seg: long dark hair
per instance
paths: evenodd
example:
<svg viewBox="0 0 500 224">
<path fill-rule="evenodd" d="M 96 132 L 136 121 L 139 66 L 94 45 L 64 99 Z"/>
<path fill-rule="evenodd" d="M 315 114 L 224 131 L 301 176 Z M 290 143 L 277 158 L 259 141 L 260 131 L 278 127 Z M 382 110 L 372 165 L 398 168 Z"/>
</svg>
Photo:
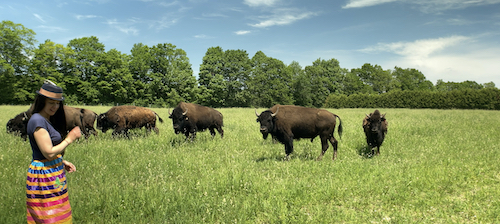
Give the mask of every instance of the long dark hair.
<svg viewBox="0 0 500 224">
<path fill-rule="evenodd" d="M 61 101 L 60 107 L 58 109 L 54 115 L 50 117 L 50 122 L 55 129 L 60 133 L 63 138 L 66 136 L 67 132 L 66 125 L 66 121 L 63 102 Z M 41 112 L 42 111 L 46 104 L 47 97 L 43 96 L 44 95 L 37 94 L 35 98 L 34 105 L 29 109 L 31 110 L 32 108 L 32 114 Z"/>
</svg>

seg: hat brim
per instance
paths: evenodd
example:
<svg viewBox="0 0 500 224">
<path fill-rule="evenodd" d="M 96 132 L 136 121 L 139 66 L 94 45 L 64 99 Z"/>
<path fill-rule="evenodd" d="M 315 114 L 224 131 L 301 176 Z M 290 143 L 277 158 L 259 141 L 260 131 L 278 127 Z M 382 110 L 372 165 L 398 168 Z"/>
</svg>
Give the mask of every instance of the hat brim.
<svg viewBox="0 0 500 224">
<path fill-rule="evenodd" d="M 43 94 L 39 92 L 41 91 L 37 90 L 36 93 L 43 96 L 53 100 L 59 101 L 63 101 L 64 99 L 65 98 L 61 96 L 60 98 L 51 97 Z"/>
</svg>

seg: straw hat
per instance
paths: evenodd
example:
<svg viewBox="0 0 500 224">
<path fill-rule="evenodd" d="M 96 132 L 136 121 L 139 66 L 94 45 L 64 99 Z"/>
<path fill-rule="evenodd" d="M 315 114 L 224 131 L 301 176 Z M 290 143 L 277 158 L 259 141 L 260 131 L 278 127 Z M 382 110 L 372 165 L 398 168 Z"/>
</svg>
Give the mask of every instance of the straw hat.
<svg viewBox="0 0 500 224">
<path fill-rule="evenodd" d="M 41 90 L 36 91 L 37 94 L 41 95 L 53 100 L 62 101 L 64 100 L 62 88 L 56 85 L 52 82 L 48 80 L 46 80 L 40 89 Z"/>
</svg>

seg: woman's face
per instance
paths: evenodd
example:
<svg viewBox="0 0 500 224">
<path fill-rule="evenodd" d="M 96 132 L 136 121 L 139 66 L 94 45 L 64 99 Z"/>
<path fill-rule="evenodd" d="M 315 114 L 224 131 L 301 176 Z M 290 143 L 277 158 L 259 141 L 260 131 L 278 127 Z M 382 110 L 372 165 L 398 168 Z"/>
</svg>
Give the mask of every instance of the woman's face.
<svg viewBox="0 0 500 224">
<path fill-rule="evenodd" d="M 42 111 L 44 113 L 49 116 L 53 116 L 57 111 L 59 109 L 60 105 L 61 102 L 56 100 L 48 99 L 47 97 L 45 104 L 45 106 Z"/>
</svg>

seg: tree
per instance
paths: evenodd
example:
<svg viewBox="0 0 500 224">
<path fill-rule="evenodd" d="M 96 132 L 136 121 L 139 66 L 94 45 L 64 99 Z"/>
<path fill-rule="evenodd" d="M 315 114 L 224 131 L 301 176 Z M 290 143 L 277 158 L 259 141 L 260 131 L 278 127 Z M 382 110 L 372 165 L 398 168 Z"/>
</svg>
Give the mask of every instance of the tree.
<svg viewBox="0 0 500 224">
<path fill-rule="evenodd" d="M 27 28 L 20 24 L 16 24 L 11 21 L 6 21 L 5 20 L 0 23 L 0 80 L 2 84 L 0 88 L 0 103 L 27 103 L 29 94 L 35 90 L 24 85 L 28 80 L 22 78 L 28 73 L 29 61 L 33 54 L 34 45 L 36 42 L 35 37 L 35 32 Z"/>
<path fill-rule="evenodd" d="M 222 107 L 224 104 L 224 91 L 227 87 L 223 77 L 224 51 L 219 47 L 210 47 L 207 51 L 200 66 L 200 70 L 198 76 L 198 80 L 200 92 L 199 99 L 199 103 L 206 106 L 215 107 Z"/>
<path fill-rule="evenodd" d="M 97 79 L 96 88 L 98 89 L 100 96 L 100 102 L 108 104 L 120 103 L 124 104 L 133 102 L 133 100 L 137 98 L 137 90 L 132 75 L 129 70 L 130 55 L 123 54 L 115 49 L 111 49 L 100 56 L 98 64 L 101 64 L 97 69 Z"/>
<path fill-rule="evenodd" d="M 245 107 L 250 106 L 250 102 L 248 100 L 250 97 L 248 91 L 247 82 L 251 68 L 250 60 L 246 51 L 242 50 L 226 50 L 224 53 L 222 76 L 225 82 L 225 88 L 223 94 L 223 99 L 225 99 L 223 106 L 228 107 Z"/>
<path fill-rule="evenodd" d="M 397 83 L 398 82 L 401 89 L 402 90 L 432 90 L 434 86 L 433 85 L 429 80 L 426 80 L 426 77 L 419 71 L 415 69 L 409 69 L 411 68 L 403 69 L 401 68 L 396 66 L 392 74 L 392 75 Z"/>
<path fill-rule="evenodd" d="M 312 105 L 316 107 L 322 107 L 325 102 L 327 96 L 334 93 L 342 94 L 342 85 L 341 83 L 345 74 L 347 73 L 347 70 L 340 67 L 338 60 L 334 59 L 331 59 L 327 61 L 319 59 L 317 59 L 312 66 L 305 66 L 305 72 L 311 79 L 311 89 L 313 90 L 311 95 L 312 101 Z"/>
<path fill-rule="evenodd" d="M 344 76 L 343 85 L 343 90 L 342 92 L 346 95 L 350 95 L 358 93 L 374 93 L 374 91 L 372 87 L 367 84 L 363 83 L 360 78 L 355 74 L 351 72 L 349 72 Z"/>
<path fill-rule="evenodd" d="M 367 85 L 371 86 L 374 92 L 379 93 L 384 93 L 388 91 L 393 88 L 394 84 L 392 81 L 390 70 L 383 70 L 381 66 L 377 65 L 373 66 L 369 63 L 365 63 L 361 68 L 357 69 L 352 69 L 351 72 L 352 73 L 359 77 L 362 82 Z"/>
<path fill-rule="evenodd" d="M 101 65 L 100 61 L 105 53 L 104 44 L 100 43 L 97 37 L 92 36 L 90 37 L 77 38 L 70 41 L 67 47 L 71 49 L 75 53 L 71 59 L 74 60 L 74 68 L 65 68 L 66 72 L 71 72 L 64 75 L 68 77 L 74 76 L 76 82 L 67 84 L 68 94 L 74 94 L 80 102 L 88 104 L 96 104 L 100 102 L 101 93 L 97 87 L 97 83 L 101 80 L 98 70 Z"/>
<path fill-rule="evenodd" d="M 474 81 L 466 81 L 458 83 L 459 82 L 445 82 L 441 79 L 439 79 L 436 84 L 436 89 L 439 91 L 449 91 L 456 90 L 475 89 L 482 89 L 485 87 L 484 86 Z"/>
<path fill-rule="evenodd" d="M 307 75 L 298 62 L 294 61 L 287 67 L 290 72 L 292 77 L 292 88 L 291 92 L 294 100 L 294 104 L 300 106 L 311 107 L 312 103 L 311 92 L 312 92 L 311 85 L 311 78 Z"/>
<path fill-rule="evenodd" d="M 150 68 L 153 79 L 148 88 L 155 104 L 173 106 L 182 101 L 192 102 L 192 101 L 196 100 L 197 91 L 197 83 L 193 73 L 189 59 L 186 55 L 185 51 L 181 49 L 177 49 L 176 46 L 169 43 L 155 45 L 150 49 L 151 61 Z"/>
<path fill-rule="evenodd" d="M 268 57 L 262 52 L 258 51 L 251 60 L 252 66 L 252 71 L 248 83 L 248 87 L 251 97 L 251 103 L 253 106 L 270 107 L 276 104 L 292 104 L 293 100 L 291 92 L 291 72 L 287 68 L 287 67 L 282 61 Z"/>
</svg>

